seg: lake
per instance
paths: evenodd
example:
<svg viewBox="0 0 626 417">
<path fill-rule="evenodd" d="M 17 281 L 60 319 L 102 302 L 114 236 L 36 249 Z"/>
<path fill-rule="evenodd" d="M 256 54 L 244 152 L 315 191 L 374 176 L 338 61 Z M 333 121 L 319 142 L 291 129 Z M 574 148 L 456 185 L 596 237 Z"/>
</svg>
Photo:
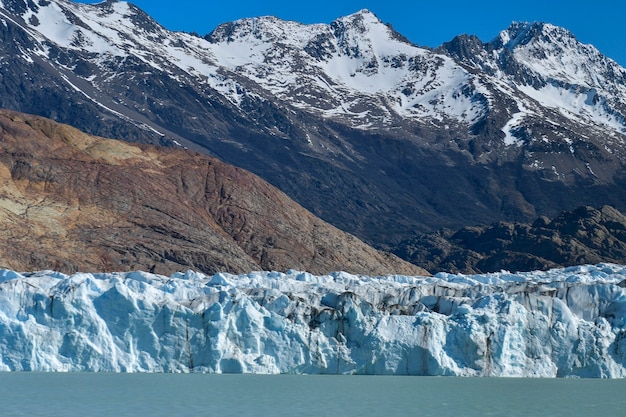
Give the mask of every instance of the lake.
<svg viewBox="0 0 626 417">
<path fill-rule="evenodd" d="M 262 375 L 154 374 L 58 373 L 0 373 L 0 414 L 5 417 L 50 417 L 201 416 L 270 416 L 274 417 L 321 416 L 456 416 L 557 416 L 626 415 L 626 380 L 572 379 L 523 379 L 432 377 Z"/>
</svg>

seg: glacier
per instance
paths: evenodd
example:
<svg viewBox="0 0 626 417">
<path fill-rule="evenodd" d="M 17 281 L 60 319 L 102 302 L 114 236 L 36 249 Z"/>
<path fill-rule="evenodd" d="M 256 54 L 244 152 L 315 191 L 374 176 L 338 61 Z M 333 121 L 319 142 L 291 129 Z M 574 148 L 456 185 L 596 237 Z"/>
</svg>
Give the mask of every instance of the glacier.
<svg viewBox="0 0 626 417">
<path fill-rule="evenodd" d="M 366 277 L 340 272 L 319 276 L 299 271 L 204 275 L 193 270 L 166 277 L 145 272 L 64 274 L 51 271 L 25 273 L 0 269 L 0 371 L 183 372 L 234 373 L 365 374 L 536 377 L 594 377 L 617 378 L 626 377 L 626 265 L 600 264 L 533 272 L 468 275 L 441 273 L 431 277 L 388 276 Z"/>
</svg>

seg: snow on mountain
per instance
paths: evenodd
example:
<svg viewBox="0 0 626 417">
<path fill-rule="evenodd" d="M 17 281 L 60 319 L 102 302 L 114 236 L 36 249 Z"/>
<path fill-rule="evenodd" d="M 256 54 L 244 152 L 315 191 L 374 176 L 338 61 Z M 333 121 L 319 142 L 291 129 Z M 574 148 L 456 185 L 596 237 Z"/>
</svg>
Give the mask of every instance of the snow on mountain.
<svg viewBox="0 0 626 417">
<path fill-rule="evenodd" d="M 122 60 L 135 58 L 148 65 L 156 71 L 165 73 L 183 83 L 194 83 L 207 84 L 228 96 L 237 89 L 236 83 L 218 74 L 218 67 L 210 50 L 206 49 L 208 43 L 202 39 L 183 32 L 171 32 L 161 26 L 134 5 L 123 1 L 108 1 L 91 5 L 62 0 L 41 2 L 24 10 L 20 16 L 26 24 L 30 32 L 40 43 L 38 50 L 32 51 L 55 61 L 46 44 L 51 42 L 59 47 L 88 55 L 87 59 L 95 63 L 101 72 L 86 79 L 100 90 L 106 90 L 106 85 L 112 79 L 120 76 L 114 65 Z M 88 96 L 93 97 L 88 91 L 82 91 Z"/>
<path fill-rule="evenodd" d="M 516 88 L 529 98 L 544 107 L 555 109 L 562 115 L 574 121 L 585 121 L 602 125 L 615 132 L 626 133 L 626 70 L 610 59 L 602 55 L 594 46 L 582 44 L 568 30 L 546 23 L 514 23 L 490 43 L 494 56 L 501 61 L 500 67 L 506 72 L 508 67 L 516 67 L 515 72 L 506 75 L 515 81 Z M 501 58 L 509 54 L 515 65 Z M 528 111 L 526 115 L 534 115 Z"/>
<path fill-rule="evenodd" d="M 448 58 L 415 46 L 402 39 L 368 10 L 361 10 L 355 14 L 335 20 L 330 24 L 305 25 L 269 17 L 245 19 L 219 26 L 207 37 L 212 43 L 210 48 L 218 57 L 220 64 L 240 74 L 244 74 L 280 98 L 298 107 L 321 112 L 327 117 L 348 118 L 354 125 L 362 128 L 391 125 L 394 115 L 411 119 L 419 117 L 450 117 L 468 122 L 476 120 L 486 109 L 476 105 L 470 75 Z"/>
<path fill-rule="evenodd" d="M 394 117 L 451 117 L 470 122 L 486 110 L 473 104 L 470 76 L 450 59 L 414 46 L 402 40 L 369 11 L 364 10 L 329 24 L 305 25 L 269 17 L 246 19 L 221 25 L 208 38 L 210 42 L 185 33 L 167 31 L 134 6 L 124 2 L 106 2 L 93 5 L 79 4 L 64 0 L 55 0 L 17 10 L 30 31 L 41 43 L 52 42 L 59 47 L 99 55 L 96 61 L 102 69 L 108 68 L 107 62 L 115 57 L 137 57 L 154 68 L 176 76 L 173 66 L 215 88 L 236 104 L 241 103 L 241 94 L 248 89 L 242 86 L 240 77 L 244 76 L 271 94 L 298 107 L 321 112 L 328 117 L 343 117 L 360 127 L 390 125 Z"/>
<path fill-rule="evenodd" d="M 136 7 L 126 2 L 108 1 L 93 5 L 73 3 L 67 0 L 42 1 L 37 4 L 14 0 L 3 3 L 3 7 L 21 18 L 28 31 L 41 44 L 31 53 L 57 60 L 49 50 L 48 43 L 82 53 L 102 71 L 87 78 L 98 90 L 106 91 L 109 79 L 118 76 L 111 62 L 135 58 L 186 85 L 207 85 L 243 110 L 246 96 L 273 100 L 363 129 L 387 129 L 409 123 L 433 122 L 443 127 L 455 122 L 470 127 L 482 122 L 495 111 L 508 113 L 508 120 L 500 122 L 505 144 L 524 144 L 519 131 L 527 118 L 546 116 L 542 110 L 547 107 L 578 122 L 596 123 L 614 132 L 626 134 L 626 70 L 602 55 L 593 46 L 580 44 L 567 30 L 547 24 L 515 23 L 492 42 L 478 47 L 461 63 L 446 54 L 414 46 L 366 9 L 326 24 L 306 25 L 270 17 L 244 19 L 220 25 L 204 39 L 184 33 L 167 31 Z M 479 66 L 486 74 L 471 70 Z M 504 99 L 514 101 L 504 106 Z M 12 18 L 0 10 L 4 18 Z"/>
<path fill-rule="evenodd" d="M 594 46 L 580 43 L 570 31 L 547 23 L 513 23 L 510 28 L 500 33 L 494 43 L 500 42 L 504 48 L 514 51 L 515 58 L 548 80 L 557 80 L 564 83 L 589 87 L 601 87 L 605 89 L 615 86 L 616 76 L 622 81 L 626 73 L 618 64 L 602 55 Z"/>
<path fill-rule="evenodd" d="M 79 273 L 69 276 L 54 272 L 20 273 L 8 270 L 0 270 L 0 370 L 163 372 L 329 373 L 562 377 L 626 377 L 626 267 L 618 265 L 601 264 L 540 272 L 473 275 L 438 274 L 434 277 L 387 276 L 381 277 L 354 276 L 342 272 L 320 277 L 297 271 L 205 276 L 191 271 L 167 277 L 140 272 L 105 274 Z"/>
</svg>

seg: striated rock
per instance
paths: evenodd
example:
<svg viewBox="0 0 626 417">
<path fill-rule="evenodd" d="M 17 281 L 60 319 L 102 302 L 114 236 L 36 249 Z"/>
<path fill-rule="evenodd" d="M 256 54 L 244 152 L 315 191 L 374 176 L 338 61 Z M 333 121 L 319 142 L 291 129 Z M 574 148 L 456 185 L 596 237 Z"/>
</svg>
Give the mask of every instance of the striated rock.
<svg viewBox="0 0 626 417">
<path fill-rule="evenodd" d="M 595 209 L 589 206 L 581 206 L 575 210 L 564 212 L 551 220 L 544 216 L 540 217 L 531 224 L 500 222 L 487 227 L 466 227 L 455 232 L 444 230 L 403 242 L 397 254 L 416 263 L 431 271 L 444 271 L 471 273 L 496 272 L 502 270 L 520 271 L 543 270 L 551 268 L 603 262 L 622 263 L 626 260 L 626 216 L 611 206 L 604 206 L 600 209 Z"/>
<path fill-rule="evenodd" d="M 4 232 L 0 237 L 0 266 L 18 270 L 54 269 L 65 272 L 84 270 L 113 271 L 148 270 L 164 274 L 191 268 L 208 273 L 219 271 L 242 273 L 254 270 L 283 270 L 291 268 L 321 273 L 344 269 L 353 273 L 382 274 L 390 273 L 421 274 L 426 272 L 389 254 L 379 252 L 317 218 L 259 177 L 210 157 L 182 150 L 134 144 L 91 136 L 71 127 L 42 118 L 9 111 L 0 111 L 0 224 Z"/>
</svg>

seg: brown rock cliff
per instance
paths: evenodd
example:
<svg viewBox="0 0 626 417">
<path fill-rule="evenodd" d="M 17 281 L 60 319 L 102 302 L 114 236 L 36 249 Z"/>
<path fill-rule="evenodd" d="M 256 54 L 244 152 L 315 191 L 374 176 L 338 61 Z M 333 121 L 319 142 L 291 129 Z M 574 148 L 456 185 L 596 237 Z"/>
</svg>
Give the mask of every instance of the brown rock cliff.
<svg viewBox="0 0 626 417">
<path fill-rule="evenodd" d="M 70 127 L 39 117 L 0 110 L 0 229 L 0 266 L 18 270 L 54 269 L 64 272 L 146 270 L 167 274 L 180 270 L 193 269 L 209 273 L 219 271 L 243 273 L 253 270 L 274 270 L 299 269 L 319 274 L 340 270 L 363 274 L 428 274 L 424 270 L 388 254 L 382 253 L 315 217 L 277 189 L 250 173 L 206 156 L 177 149 L 152 147 L 90 136 Z"/>
</svg>

